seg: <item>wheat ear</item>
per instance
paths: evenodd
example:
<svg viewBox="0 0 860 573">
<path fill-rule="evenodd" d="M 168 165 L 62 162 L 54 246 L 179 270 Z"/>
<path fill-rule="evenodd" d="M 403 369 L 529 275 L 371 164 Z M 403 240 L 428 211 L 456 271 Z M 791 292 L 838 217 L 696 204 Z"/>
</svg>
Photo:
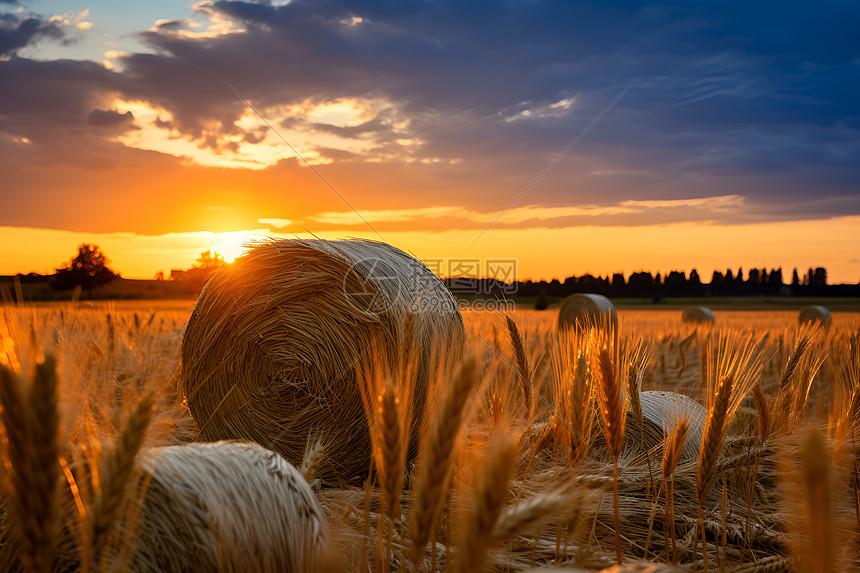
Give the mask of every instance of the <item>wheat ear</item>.
<svg viewBox="0 0 860 573">
<path fill-rule="evenodd" d="M 325 453 L 325 447 L 322 439 L 318 438 L 312 441 L 310 436 L 309 436 L 299 471 L 308 484 L 312 484 L 318 475 L 324 459 Z"/>
<path fill-rule="evenodd" d="M 643 416 L 640 398 L 641 384 L 641 378 L 640 371 L 635 363 L 629 363 L 626 381 L 627 383 L 627 393 L 630 409 L 633 414 L 634 418 L 639 425 L 643 425 Z"/>
<path fill-rule="evenodd" d="M 460 533 L 459 548 L 451 568 L 452 573 L 471 573 L 485 569 L 486 554 L 495 540 L 492 534 L 509 494 L 517 457 L 516 441 L 508 432 L 497 428 L 491 444 L 486 464 L 471 495 L 471 503 L 464 520 Z"/>
<path fill-rule="evenodd" d="M 753 388 L 753 399 L 757 412 L 757 425 L 760 441 L 763 445 L 768 439 L 772 428 L 772 421 L 769 404 L 762 388 L 761 384 L 756 384 Z"/>
<path fill-rule="evenodd" d="M 520 379 L 523 397 L 527 415 L 530 419 L 533 409 L 533 376 L 530 362 L 528 358 L 523 340 L 515 321 L 510 316 L 506 316 L 506 325 L 515 356 L 518 374 Z"/>
<path fill-rule="evenodd" d="M 683 417 L 677 424 L 674 430 L 667 438 L 664 447 L 664 453 L 662 463 L 662 473 L 664 480 L 671 477 L 680 460 L 686 438 L 689 428 L 689 422 Z"/>
<path fill-rule="evenodd" d="M 403 468 L 403 461 L 405 450 L 403 446 L 403 434 L 401 430 L 401 419 L 399 413 L 401 401 L 395 394 L 393 386 L 389 384 L 385 386 L 377 398 L 379 403 L 377 411 L 378 416 L 376 428 L 377 436 L 377 468 L 385 512 L 389 517 L 394 518 L 399 516 L 399 499 L 404 477 Z"/>
<path fill-rule="evenodd" d="M 51 571 L 56 551 L 57 532 L 59 527 L 58 488 L 60 481 L 60 467 L 58 457 L 58 421 L 55 361 L 51 355 L 46 355 L 42 363 L 36 364 L 32 384 L 28 389 L 22 388 L 21 382 L 11 370 L 0 366 L 0 403 L 2 407 L 2 421 L 5 428 L 5 447 L 8 460 L 8 493 L 6 501 L 11 521 L 19 529 L 22 551 L 21 556 L 25 570 L 40 572 Z"/>
<path fill-rule="evenodd" d="M 607 444 L 613 457 L 614 518 L 617 562 L 621 563 L 623 558 L 621 549 L 620 532 L 620 520 L 618 502 L 618 489 L 617 485 L 618 463 L 622 448 L 625 417 L 624 413 L 625 399 L 620 383 L 616 375 L 616 370 L 610 350 L 604 347 L 600 351 L 598 358 L 598 370 L 600 379 L 598 384 L 603 428 Z"/>
<path fill-rule="evenodd" d="M 454 377 L 452 385 L 438 414 L 431 429 L 429 440 L 422 453 L 415 479 L 412 510 L 410 516 L 412 559 L 416 570 L 418 570 L 428 542 L 437 528 L 444 505 L 459 436 L 469 398 L 477 380 L 477 359 L 473 356 L 468 356 L 460 365 Z"/>
<path fill-rule="evenodd" d="M 705 497 L 713 481 L 716 469 L 717 462 L 721 454 L 729 421 L 729 411 L 732 394 L 733 382 L 733 376 L 729 375 L 722 377 L 718 386 L 715 398 L 711 404 L 708 413 L 699 456 L 696 479 L 696 493 L 699 506 L 699 526 L 701 531 L 703 547 L 703 557 L 706 571 L 708 559 L 703 516 L 703 505 Z"/>
<path fill-rule="evenodd" d="M 757 412 L 757 425 L 760 443 L 763 446 L 768 439 L 772 428 L 772 421 L 769 404 L 760 383 L 753 386 L 753 399 Z M 751 510 L 754 492 L 757 481 L 757 475 L 760 459 L 760 453 L 757 451 L 755 455 L 755 459 L 751 476 L 750 487 L 748 494 L 748 504 L 744 531 L 745 531 L 748 538 L 751 516 Z M 740 548 L 740 560 L 743 564 L 744 556 L 744 548 Z"/>
<path fill-rule="evenodd" d="M 563 496 L 555 493 L 537 495 L 531 498 L 505 510 L 499 518 L 493 531 L 494 540 L 501 543 L 521 532 L 544 524 L 564 511 L 569 511 L 569 500 Z"/>
<path fill-rule="evenodd" d="M 783 371 L 780 382 L 780 387 L 784 387 L 789 382 L 809 344 L 811 337 L 808 333 L 804 333 L 798 338 L 787 363 Z"/>
<path fill-rule="evenodd" d="M 135 465 L 135 459 L 144 441 L 155 407 L 155 396 L 151 392 L 143 398 L 127 417 L 124 428 L 113 449 L 105 454 L 99 464 L 99 472 L 100 486 L 91 511 L 92 534 L 94 555 L 99 555 L 105 545 L 111 528 L 121 517 L 121 511 L 126 500 Z"/>
<path fill-rule="evenodd" d="M 603 428 L 609 450 L 616 459 L 620 456 L 622 446 L 625 416 L 624 415 L 624 397 L 621 386 L 615 374 L 615 369 L 612 356 L 608 349 L 604 348 L 599 352 L 598 363 L 599 382 L 598 386 Z"/>
<path fill-rule="evenodd" d="M 674 472 L 679 462 L 689 428 L 689 422 L 683 417 L 677 424 L 673 432 L 668 436 L 664 445 L 664 453 L 662 463 L 662 475 L 666 485 L 665 522 L 665 529 L 671 533 L 672 549 L 671 560 L 668 556 L 669 546 L 666 542 L 667 560 L 676 563 L 677 557 L 676 537 L 674 513 Z"/>
</svg>

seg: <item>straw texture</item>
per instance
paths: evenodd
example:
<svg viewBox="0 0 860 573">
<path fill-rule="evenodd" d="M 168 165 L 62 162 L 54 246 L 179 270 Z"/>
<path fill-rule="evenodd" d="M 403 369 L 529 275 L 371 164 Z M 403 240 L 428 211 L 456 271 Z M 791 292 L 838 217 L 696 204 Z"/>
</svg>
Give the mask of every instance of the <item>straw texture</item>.
<svg viewBox="0 0 860 573">
<path fill-rule="evenodd" d="M 684 419 L 688 425 L 686 436 L 682 449 L 681 458 L 689 460 L 697 458 L 700 448 L 702 435 L 707 415 L 706 409 L 696 401 L 684 395 L 665 391 L 645 391 L 640 393 L 644 423 L 644 432 L 643 441 L 648 448 L 653 447 L 662 442 L 666 434 L 674 431 L 680 419 Z M 629 426 L 632 430 L 635 425 Z"/>
<path fill-rule="evenodd" d="M 312 491 L 299 472 L 280 456 L 254 443 L 218 442 L 151 449 L 142 463 L 151 480 L 146 491 L 143 508 L 135 530 L 139 537 L 131 569 L 136 572 L 211 571 L 313 572 L 321 569 L 328 536 L 325 517 Z"/>
<path fill-rule="evenodd" d="M 206 439 L 251 439 L 279 453 L 293 463 L 300 465 L 309 434 L 324 439 L 326 455 L 317 472 L 322 481 L 358 481 L 366 475 L 371 450 L 356 373 L 373 344 L 391 357 L 388 363 L 396 363 L 407 314 L 414 313 L 411 338 L 417 357 L 417 376 L 413 408 L 419 420 L 425 398 L 431 348 L 455 351 L 462 346 L 466 334 L 455 301 L 442 282 L 417 260 L 390 245 L 371 241 L 275 240 L 260 244 L 213 276 L 200 296 L 182 340 L 180 382 L 190 410 Z"/>
<path fill-rule="evenodd" d="M 559 330 L 570 328 L 582 329 L 592 325 L 598 325 L 609 324 L 614 330 L 617 326 L 618 322 L 617 314 L 614 306 L 610 300 L 604 296 L 596 294 L 577 293 L 565 298 L 562 302 L 558 315 L 558 326 Z"/>
</svg>

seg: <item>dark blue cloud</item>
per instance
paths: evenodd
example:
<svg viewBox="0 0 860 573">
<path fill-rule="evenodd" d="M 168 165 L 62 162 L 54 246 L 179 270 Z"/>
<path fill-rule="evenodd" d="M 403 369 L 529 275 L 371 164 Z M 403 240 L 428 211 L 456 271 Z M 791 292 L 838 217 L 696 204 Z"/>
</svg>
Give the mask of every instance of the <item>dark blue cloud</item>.
<svg viewBox="0 0 860 573">
<path fill-rule="evenodd" d="M 0 14 L 0 56 L 12 54 L 24 47 L 42 38 L 47 37 L 58 39 L 63 37 L 64 33 L 62 29 L 55 21 L 44 21 L 36 17 L 20 18 L 13 14 Z"/>
<path fill-rule="evenodd" d="M 744 195 L 750 220 L 860 214 L 860 41 L 855 29 L 860 17 L 860 3 L 834 1 L 804 4 L 792 2 L 469 2 L 296 0 L 280 7 L 263 2 L 217 1 L 203 8 L 243 25 L 245 32 L 214 37 L 188 37 L 181 21 L 172 21 L 140 35 L 156 52 L 123 57 L 121 74 L 82 65 L 52 65 L 68 74 L 59 80 L 49 79 L 47 64 L 20 60 L 0 63 L 0 79 L 15 87 L 11 95 L 0 95 L 0 116 L 6 117 L 14 107 L 18 133 L 37 115 L 53 112 L 58 130 L 84 124 L 97 103 L 92 94 L 109 93 L 146 100 L 172 111 L 172 126 L 210 146 L 218 146 L 217 138 L 204 139 L 216 119 L 225 133 L 239 133 L 233 123 L 247 109 L 224 83 L 225 79 L 258 107 L 349 97 L 388 99 L 410 122 L 408 135 L 390 129 L 380 117 L 350 128 L 310 124 L 317 131 L 358 138 L 372 134 L 385 144 L 407 135 L 423 141 L 420 156 L 463 159 L 444 176 L 453 183 L 429 197 L 434 202 L 455 201 L 470 206 L 505 205 L 631 81 L 632 89 L 521 202 L 525 204 L 615 203 L 627 199 L 670 199 L 725 194 Z M 63 85 L 67 102 L 44 94 L 39 109 L 21 92 L 54 90 Z M 324 155 L 355 164 L 360 158 L 326 149 Z M 575 102 L 562 112 L 551 106 L 569 98 Z M 9 47 L 22 43 L 21 33 L 8 40 Z M 249 142 L 260 136 L 241 133 Z"/>
</svg>

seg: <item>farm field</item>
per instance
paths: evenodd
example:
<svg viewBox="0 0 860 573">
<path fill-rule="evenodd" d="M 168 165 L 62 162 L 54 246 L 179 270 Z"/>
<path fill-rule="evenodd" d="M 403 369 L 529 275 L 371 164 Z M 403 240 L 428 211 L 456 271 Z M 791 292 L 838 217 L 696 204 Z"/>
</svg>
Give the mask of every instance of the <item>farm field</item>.
<svg viewBox="0 0 860 573">
<path fill-rule="evenodd" d="M 0 307 L 0 362 L 3 366 L 3 503 L 0 515 L 0 570 L 135 570 L 522 571 L 534 568 L 599 570 L 621 561 L 671 564 L 689 570 L 756 571 L 856 569 L 860 521 L 855 435 L 860 418 L 860 312 L 835 312 L 830 327 L 799 327 L 796 311 L 717 310 L 714 325 L 682 323 L 680 310 L 618 310 L 618 337 L 601 327 L 561 336 L 556 330 L 557 311 L 465 312 L 462 348 L 431 348 L 429 365 L 418 366 L 411 331 L 397 339 L 401 360 L 347 382 L 362 385 L 365 404 L 357 413 L 370 438 L 375 469 L 349 479 L 338 478 L 337 447 L 327 442 L 331 428 L 313 428 L 302 452 L 286 456 L 294 469 L 263 448 L 196 447 L 188 458 L 160 455 L 211 438 L 215 421 L 194 419 L 180 383 L 181 338 L 191 316 L 193 300 L 144 302 L 54 303 Z M 413 388 L 421 368 L 426 372 L 426 401 Z"/>
</svg>

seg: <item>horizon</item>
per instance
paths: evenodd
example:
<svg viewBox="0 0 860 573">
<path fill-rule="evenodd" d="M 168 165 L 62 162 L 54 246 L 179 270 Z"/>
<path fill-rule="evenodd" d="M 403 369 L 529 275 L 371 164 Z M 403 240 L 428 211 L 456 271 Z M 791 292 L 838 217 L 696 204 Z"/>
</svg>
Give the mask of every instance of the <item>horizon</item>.
<svg viewBox="0 0 860 573">
<path fill-rule="evenodd" d="M 71 258 L 80 242 L 100 245 L 122 277 L 143 279 L 192 265 L 201 252 L 213 249 L 232 261 L 247 241 L 268 237 L 368 238 L 387 242 L 423 260 L 517 260 L 517 280 L 551 281 L 572 276 L 696 269 L 703 281 L 726 269 L 781 268 L 787 282 L 793 269 L 826 268 L 830 284 L 860 283 L 860 50 L 851 25 L 860 15 L 860 5 L 833 1 L 817 5 L 707 3 L 683 8 L 647 2 L 477 5 L 448 2 L 350 3 L 203 1 L 194 3 L 159 1 L 129 9 L 99 1 L 0 2 L 0 164 L 5 180 L 0 196 L 0 274 L 48 274 Z"/>
<path fill-rule="evenodd" d="M 779 272 L 784 286 L 794 285 L 794 274 L 798 275 L 798 284 L 805 285 L 811 280 L 813 271 L 824 270 L 824 285 L 851 285 L 855 283 L 833 282 L 826 267 L 814 267 L 785 269 L 781 267 L 727 267 L 723 269 L 714 269 L 708 273 L 701 273 L 695 268 L 648 269 L 642 268 L 634 270 L 617 270 L 607 273 L 592 273 L 588 271 L 546 278 L 519 277 L 516 270 L 518 261 L 510 259 L 492 259 L 485 261 L 478 259 L 419 259 L 439 278 L 445 280 L 454 280 L 461 278 L 484 280 L 495 280 L 510 284 L 515 282 L 524 283 L 529 282 L 534 284 L 560 282 L 573 278 L 591 277 L 613 281 L 616 275 L 621 275 L 625 282 L 634 275 L 645 274 L 664 281 L 672 273 L 679 273 L 687 280 L 692 280 L 694 271 L 703 285 L 713 284 L 714 275 L 719 274 L 721 279 L 731 274 L 734 280 L 748 281 L 751 270 L 756 270 L 759 274 Z M 183 267 L 172 267 L 163 271 L 157 271 L 153 277 L 130 277 L 123 274 L 112 265 L 108 256 L 106 267 L 120 278 L 128 280 L 174 280 L 173 272 L 178 271 L 183 272 L 200 267 L 200 261 L 203 256 L 208 255 L 224 264 L 229 265 L 246 253 L 241 251 L 236 257 L 226 256 L 219 252 L 211 249 L 200 253 L 194 264 Z M 60 271 L 59 267 L 39 273 L 35 271 L 0 274 L 7 277 L 22 276 L 38 276 L 49 277 Z M 451 274 L 452 267 L 460 270 L 459 274 Z M 491 263 L 496 265 L 491 271 Z M 99 245 L 89 244 L 100 249 Z"/>
</svg>

